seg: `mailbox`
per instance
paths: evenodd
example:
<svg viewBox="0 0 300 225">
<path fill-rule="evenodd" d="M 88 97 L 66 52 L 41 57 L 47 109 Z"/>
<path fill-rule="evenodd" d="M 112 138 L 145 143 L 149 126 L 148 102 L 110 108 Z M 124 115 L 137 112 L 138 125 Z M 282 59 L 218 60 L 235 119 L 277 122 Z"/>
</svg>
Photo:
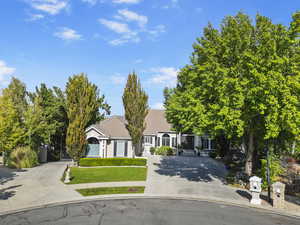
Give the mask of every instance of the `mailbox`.
<svg viewBox="0 0 300 225">
<path fill-rule="evenodd" d="M 260 195 L 261 191 L 261 187 L 262 179 L 256 176 L 254 176 L 249 179 L 250 183 L 250 190 L 252 197 L 250 203 L 253 204 L 260 205 L 261 203 Z"/>
<path fill-rule="evenodd" d="M 272 184 L 272 191 L 273 207 L 278 208 L 284 208 L 285 202 L 285 184 L 284 184 L 280 182 L 274 182 L 276 183 Z"/>
</svg>

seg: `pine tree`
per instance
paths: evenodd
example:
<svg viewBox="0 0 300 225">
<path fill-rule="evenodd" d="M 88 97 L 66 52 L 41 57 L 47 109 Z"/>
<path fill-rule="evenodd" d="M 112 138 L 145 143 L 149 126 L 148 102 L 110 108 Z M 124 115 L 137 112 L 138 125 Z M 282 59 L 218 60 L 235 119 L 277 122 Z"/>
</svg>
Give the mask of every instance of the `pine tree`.
<svg viewBox="0 0 300 225">
<path fill-rule="evenodd" d="M 133 152 L 133 156 L 141 154 L 141 146 L 143 133 L 146 127 L 145 120 L 149 110 L 148 103 L 148 97 L 144 90 L 142 89 L 141 84 L 136 74 L 134 72 L 128 75 L 127 83 L 123 95 L 123 104 L 125 111 L 126 127 L 131 137 L 134 150 Z"/>
<path fill-rule="evenodd" d="M 103 119 L 105 115 L 110 113 L 110 106 L 104 102 L 104 95 L 99 96 L 99 91 L 96 85 L 90 83 L 86 75 L 84 74 L 78 74 L 70 77 L 66 86 L 66 107 L 69 123 L 67 130 L 66 144 L 68 153 L 76 163 L 83 154 L 86 148 L 86 142 L 85 129 L 89 126 Z"/>
</svg>

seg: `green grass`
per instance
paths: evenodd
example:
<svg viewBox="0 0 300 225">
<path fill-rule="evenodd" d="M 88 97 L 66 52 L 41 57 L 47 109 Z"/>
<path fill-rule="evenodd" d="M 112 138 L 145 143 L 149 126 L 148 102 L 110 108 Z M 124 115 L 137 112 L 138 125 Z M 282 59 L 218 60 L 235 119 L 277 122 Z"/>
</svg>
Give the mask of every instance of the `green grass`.
<svg viewBox="0 0 300 225">
<path fill-rule="evenodd" d="M 131 194 L 144 193 L 145 186 L 124 186 L 122 187 L 103 187 L 97 188 L 79 189 L 75 191 L 78 191 L 81 195 L 86 196 L 102 195 L 121 194 Z"/>
<path fill-rule="evenodd" d="M 86 167 L 105 166 L 146 166 L 147 160 L 143 158 L 81 158 L 79 164 L 81 166 Z"/>
<path fill-rule="evenodd" d="M 71 169 L 71 182 L 68 184 L 90 183 L 101 182 L 109 182 L 130 181 L 145 181 L 147 176 L 147 168 L 133 167 L 126 167 L 96 168 L 78 168 L 74 167 L 72 168 Z"/>
</svg>

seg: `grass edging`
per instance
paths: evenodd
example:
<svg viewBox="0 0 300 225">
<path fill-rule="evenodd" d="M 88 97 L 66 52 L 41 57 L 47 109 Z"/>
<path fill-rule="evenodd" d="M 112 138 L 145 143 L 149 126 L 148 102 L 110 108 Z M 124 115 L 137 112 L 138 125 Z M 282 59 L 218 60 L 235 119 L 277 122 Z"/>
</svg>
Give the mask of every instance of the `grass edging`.
<svg viewBox="0 0 300 225">
<path fill-rule="evenodd" d="M 83 196 L 88 196 L 103 195 L 122 194 L 137 194 L 144 193 L 145 187 L 146 186 L 122 186 L 118 187 L 103 187 L 93 188 L 79 189 L 75 190 L 80 193 Z"/>
</svg>

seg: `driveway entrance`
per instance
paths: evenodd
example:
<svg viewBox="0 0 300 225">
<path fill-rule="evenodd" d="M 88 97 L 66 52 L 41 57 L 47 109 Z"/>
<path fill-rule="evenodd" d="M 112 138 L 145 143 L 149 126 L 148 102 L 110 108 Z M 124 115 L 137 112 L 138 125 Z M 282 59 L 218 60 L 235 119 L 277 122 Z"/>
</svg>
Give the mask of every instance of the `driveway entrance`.
<svg viewBox="0 0 300 225">
<path fill-rule="evenodd" d="M 148 157 L 148 175 L 145 193 L 151 195 L 186 195 L 204 198 L 225 199 L 235 200 L 239 201 L 243 200 L 239 194 L 237 194 L 236 189 L 224 184 L 227 172 L 225 166 L 221 163 L 208 157 L 195 157 L 173 156 L 169 157 L 153 156 Z"/>
</svg>

